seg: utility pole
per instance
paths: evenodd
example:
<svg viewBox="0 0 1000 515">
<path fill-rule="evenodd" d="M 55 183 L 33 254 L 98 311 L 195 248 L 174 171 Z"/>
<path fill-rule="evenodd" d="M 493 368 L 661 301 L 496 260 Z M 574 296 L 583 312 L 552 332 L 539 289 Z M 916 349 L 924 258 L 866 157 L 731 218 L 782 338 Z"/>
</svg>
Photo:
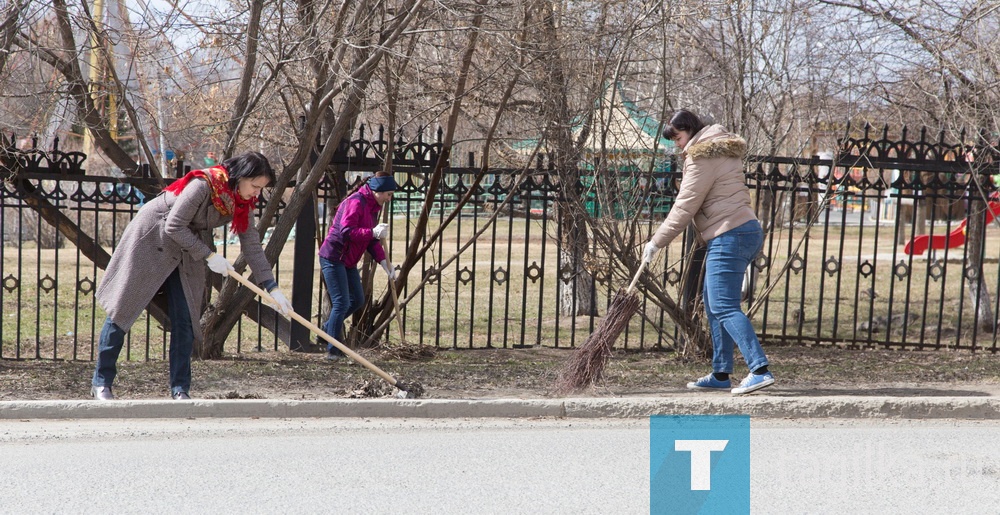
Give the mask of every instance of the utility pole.
<svg viewBox="0 0 1000 515">
<path fill-rule="evenodd" d="M 98 49 L 101 43 L 96 32 L 91 32 L 89 39 L 90 43 L 89 68 L 89 93 L 91 97 L 91 101 L 97 105 L 98 89 L 97 84 L 101 77 L 100 55 Z M 103 0 L 94 0 L 92 12 L 95 24 L 99 29 L 103 24 L 104 12 L 104 4 Z M 83 136 L 83 152 L 88 156 L 93 153 L 93 139 L 89 129 L 85 129 Z"/>
</svg>

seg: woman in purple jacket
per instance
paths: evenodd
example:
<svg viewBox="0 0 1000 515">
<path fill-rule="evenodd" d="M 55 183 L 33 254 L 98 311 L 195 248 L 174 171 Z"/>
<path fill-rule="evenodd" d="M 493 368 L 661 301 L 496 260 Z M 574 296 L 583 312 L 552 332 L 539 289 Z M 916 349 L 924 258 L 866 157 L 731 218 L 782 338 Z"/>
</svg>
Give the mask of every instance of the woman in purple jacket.
<svg viewBox="0 0 1000 515">
<path fill-rule="evenodd" d="M 359 189 L 341 202 L 329 228 L 328 234 L 319 251 L 319 259 L 323 276 L 330 296 L 331 308 L 328 320 L 324 325 L 324 330 L 339 341 L 343 341 L 342 334 L 343 323 L 349 315 L 360 309 L 364 301 L 364 293 L 358 268 L 358 264 L 367 249 L 375 261 L 379 263 L 389 276 L 389 280 L 395 280 L 395 271 L 387 258 L 381 242 L 388 234 L 388 224 L 377 223 L 382 206 L 389 202 L 398 186 L 391 175 L 380 172 Z M 343 352 L 328 342 L 326 360 L 336 360 L 343 356 Z"/>
</svg>

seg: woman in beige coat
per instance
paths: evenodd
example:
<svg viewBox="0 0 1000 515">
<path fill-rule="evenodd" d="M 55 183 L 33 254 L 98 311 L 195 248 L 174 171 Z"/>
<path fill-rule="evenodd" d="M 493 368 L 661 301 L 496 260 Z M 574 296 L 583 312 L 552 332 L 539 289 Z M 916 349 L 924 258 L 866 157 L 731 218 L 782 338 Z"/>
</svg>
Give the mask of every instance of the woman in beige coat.
<svg viewBox="0 0 1000 515">
<path fill-rule="evenodd" d="M 768 369 L 768 361 L 750 322 L 740 306 L 742 281 L 748 266 L 763 247 L 763 232 L 752 208 L 750 194 L 745 182 L 743 162 L 746 152 L 746 141 L 719 125 L 706 126 L 696 115 L 684 109 L 674 114 L 664 132 L 665 137 L 674 141 L 684 157 L 682 180 L 676 200 L 666 219 L 654 234 L 644 250 L 644 261 L 651 262 L 659 250 L 667 245 L 693 222 L 706 247 L 703 299 L 713 343 L 713 372 L 687 385 L 690 389 L 711 390 L 730 390 L 734 394 L 745 394 L 774 384 L 774 376 Z M 751 373 L 736 388 L 732 388 L 730 376 L 733 372 L 733 348 L 738 345 Z"/>
<path fill-rule="evenodd" d="M 281 312 L 287 314 L 291 307 L 286 297 L 279 291 L 256 230 L 249 228 L 250 219 L 262 189 L 275 181 L 275 174 L 265 156 L 256 152 L 249 152 L 225 161 L 222 165 L 191 172 L 172 183 L 157 197 L 143 205 L 123 233 L 96 292 L 97 299 L 108 315 L 101 333 L 91 392 L 94 398 L 100 400 L 113 400 L 112 386 L 116 373 L 116 364 L 127 332 L 158 291 L 165 290 L 170 320 L 170 397 L 179 400 L 188 399 L 191 380 L 191 358 L 194 342 L 202 338 L 200 323 L 206 278 L 206 264 L 212 271 L 225 275 L 233 268 L 226 258 L 211 251 L 211 231 L 230 222 L 232 232 L 239 236 L 242 251 L 257 283 L 270 292 Z"/>
</svg>

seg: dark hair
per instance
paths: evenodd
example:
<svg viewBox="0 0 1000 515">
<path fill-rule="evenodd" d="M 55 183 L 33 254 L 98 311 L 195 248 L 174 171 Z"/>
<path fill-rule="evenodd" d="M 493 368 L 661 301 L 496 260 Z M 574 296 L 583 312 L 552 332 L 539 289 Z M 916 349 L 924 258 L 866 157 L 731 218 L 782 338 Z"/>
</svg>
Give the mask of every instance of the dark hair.
<svg viewBox="0 0 1000 515">
<path fill-rule="evenodd" d="M 230 188 L 235 190 L 239 180 L 243 178 L 252 179 L 262 176 L 268 177 L 268 186 L 273 186 L 276 180 L 276 175 L 267 158 L 262 153 L 251 151 L 226 160 L 222 164 L 229 176 L 228 185 Z"/>
<path fill-rule="evenodd" d="M 675 112 L 666 126 L 663 133 L 665 138 L 672 140 L 682 131 L 688 131 L 691 138 L 704 128 L 705 125 L 697 115 L 688 110 L 683 109 Z"/>
</svg>

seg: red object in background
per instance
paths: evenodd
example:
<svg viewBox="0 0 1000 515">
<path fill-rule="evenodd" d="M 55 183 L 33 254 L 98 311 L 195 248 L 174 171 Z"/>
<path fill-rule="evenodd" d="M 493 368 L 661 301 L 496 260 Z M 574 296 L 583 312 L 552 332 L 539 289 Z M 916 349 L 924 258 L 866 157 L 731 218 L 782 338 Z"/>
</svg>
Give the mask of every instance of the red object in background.
<svg viewBox="0 0 1000 515">
<path fill-rule="evenodd" d="M 949 234 L 943 235 L 936 235 L 932 237 L 928 235 L 922 235 L 916 236 L 908 243 L 904 247 L 904 253 L 908 255 L 918 254 L 922 254 L 929 248 L 938 249 L 953 248 L 965 244 L 966 238 L 966 229 L 968 218 L 966 218 L 953 230 Z M 1000 216 L 1000 201 L 993 201 L 988 204 L 988 208 L 985 215 L 986 219 L 985 223 L 988 224 L 996 217 Z"/>
</svg>

